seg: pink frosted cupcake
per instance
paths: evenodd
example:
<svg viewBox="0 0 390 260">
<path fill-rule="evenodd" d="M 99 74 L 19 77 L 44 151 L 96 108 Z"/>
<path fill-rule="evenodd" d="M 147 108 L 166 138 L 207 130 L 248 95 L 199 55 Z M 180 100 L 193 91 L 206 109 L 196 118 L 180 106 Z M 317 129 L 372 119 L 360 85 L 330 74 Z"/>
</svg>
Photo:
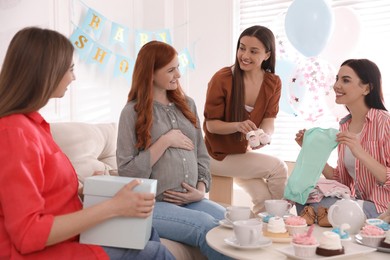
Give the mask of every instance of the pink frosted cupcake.
<svg viewBox="0 0 390 260">
<path fill-rule="evenodd" d="M 316 254 L 316 250 L 319 245 L 318 241 L 316 239 L 312 234 L 313 233 L 314 225 L 311 225 L 307 233 L 296 234 L 294 235 L 293 236 L 292 244 L 294 249 L 294 254 L 298 257 L 303 257 L 307 258 L 314 257 Z"/>
<path fill-rule="evenodd" d="M 376 226 L 370 225 L 365 225 L 361 230 L 359 233 L 362 238 L 362 243 L 365 245 L 373 247 L 378 247 L 383 240 L 384 240 L 386 235 L 385 234 L 384 230 Z"/>
<path fill-rule="evenodd" d="M 303 217 L 299 216 L 289 216 L 291 217 L 287 217 L 285 220 L 286 227 L 290 235 L 292 236 L 295 234 L 301 234 L 306 232 L 307 223 L 305 219 Z"/>
</svg>

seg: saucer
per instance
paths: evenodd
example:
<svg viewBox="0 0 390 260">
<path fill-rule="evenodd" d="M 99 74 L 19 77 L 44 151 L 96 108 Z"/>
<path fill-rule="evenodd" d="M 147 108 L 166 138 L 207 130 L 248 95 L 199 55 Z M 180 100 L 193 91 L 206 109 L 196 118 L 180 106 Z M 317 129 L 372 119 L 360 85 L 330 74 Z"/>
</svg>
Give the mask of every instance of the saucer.
<svg viewBox="0 0 390 260">
<path fill-rule="evenodd" d="M 221 226 L 228 228 L 233 228 L 233 225 L 231 221 L 226 219 L 222 219 L 224 220 L 220 220 L 219 223 Z"/>
<path fill-rule="evenodd" d="M 286 237 L 278 237 L 264 236 L 267 238 L 271 240 L 272 242 L 277 243 L 290 243 L 292 240 L 292 236 Z"/>
<path fill-rule="evenodd" d="M 270 216 L 275 216 L 273 215 L 268 214 L 270 213 L 265 212 L 262 212 L 258 213 L 258 216 L 263 219 L 264 218 L 266 218 Z M 288 213 L 284 215 L 283 218 L 284 219 L 290 216 L 294 216 L 292 215 L 294 214 Z"/>
<path fill-rule="evenodd" d="M 266 247 L 271 245 L 272 243 L 273 242 L 269 239 L 265 237 L 260 238 L 254 245 L 242 246 L 238 243 L 237 239 L 233 236 L 234 237 L 225 238 L 224 241 L 227 244 L 233 247 L 241 249 L 256 249 Z"/>
<path fill-rule="evenodd" d="M 364 244 L 362 240 L 362 237 L 358 234 L 355 235 L 355 240 L 358 244 L 372 248 L 376 248 L 377 250 L 378 251 L 388 253 L 390 253 L 390 248 L 382 247 L 381 246 L 375 247 L 368 245 Z"/>
<path fill-rule="evenodd" d="M 349 243 L 344 246 L 345 252 L 345 253 L 341 255 L 329 256 L 326 257 L 318 255 L 315 255 L 309 258 L 305 257 L 299 257 L 295 255 L 294 249 L 292 245 L 286 246 L 287 247 L 276 248 L 277 251 L 285 255 L 290 259 L 306 260 L 311 259 L 328 259 L 326 260 L 344 258 L 353 259 L 353 257 L 371 253 L 371 252 L 375 252 L 375 249 L 357 244 L 353 243 Z M 369 257 L 367 257 L 367 259 L 372 259 Z"/>
</svg>

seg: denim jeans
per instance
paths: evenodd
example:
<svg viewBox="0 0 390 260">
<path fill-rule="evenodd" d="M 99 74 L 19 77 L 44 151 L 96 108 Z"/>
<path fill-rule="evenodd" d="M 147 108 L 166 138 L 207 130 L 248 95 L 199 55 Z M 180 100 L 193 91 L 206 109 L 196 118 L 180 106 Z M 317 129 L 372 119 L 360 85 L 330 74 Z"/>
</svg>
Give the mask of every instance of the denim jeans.
<svg viewBox="0 0 390 260">
<path fill-rule="evenodd" d="M 209 230 L 219 225 L 219 220 L 224 219 L 224 215 L 225 209 L 218 204 L 207 199 L 204 199 L 200 201 L 181 206 L 165 202 L 156 202 L 153 215 L 153 225 L 156 229 L 161 237 L 180 242 L 195 247 L 199 247 L 203 255 L 212 260 L 225 259 L 231 259 L 210 248 L 206 241 L 206 235 Z"/>
<path fill-rule="evenodd" d="M 170 260 L 174 260 L 175 258 L 168 250 L 164 245 L 160 243 L 159 237 L 155 229 L 152 229 L 151 237 L 143 250 L 129 249 L 110 247 L 104 246 L 102 247 L 108 255 L 110 260 L 148 260 L 153 259 Z"/>
</svg>

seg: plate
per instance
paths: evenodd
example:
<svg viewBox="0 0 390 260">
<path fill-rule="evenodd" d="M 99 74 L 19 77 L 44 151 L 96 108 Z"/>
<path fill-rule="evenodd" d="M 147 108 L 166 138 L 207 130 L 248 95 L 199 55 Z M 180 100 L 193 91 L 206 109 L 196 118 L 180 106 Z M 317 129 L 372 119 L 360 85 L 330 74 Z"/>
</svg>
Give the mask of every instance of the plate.
<svg viewBox="0 0 390 260">
<path fill-rule="evenodd" d="M 341 258 L 366 254 L 376 251 L 376 249 L 374 248 L 368 247 L 353 243 L 349 243 L 345 245 L 344 244 L 345 254 L 333 256 L 326 256 L 314 255 L 313 257 L 307 258 L 295 256 L 294 251 L 294 249 L 292 245 L 286 247 L 280 248 L 276 248 L 276 250 L 280 252 L 293 259 L 306 259 L 304 260 L 311 259 L 337 259 Z"/>
<path fill-rule="evenodd" d="M 233 226 L 232 222 L 226 219 L 222 219 L 224 220 L 220 220 L 219 223 L 221 226 L 229 228 L 233 228 Z"/>
<path fill-rule="evenodd" d="M 377 246 L 379 247 L 373 247 L 369 245 L 365 245 L 362 241 L 362 239 L 360 235 L 358 234 L 356 235 L 355 236 L 355 240 L 358 244 L 368 247 L 377 249 L 377 251 L 388 253 L 390 253 L 390 248 L 383 247 Z"/>
<path fill-rule="evenodd" d="M 265 212 L 262 212 L 258 213 L 258 215 L 260 218 L 264 218 L 269 216 L 269 213 Z M 293 214 L 289 214 L 291 213 L 284 215 L 283 217 L 284 219 L 290 216 L 293 216 Z"/>
<path fill-rule="evenodd" d="M 241 249 L 256 249 L 266 247 L 271 245 L 272 243 L 273 242 L 269 239 L 265 237 L 262 237 L 257 243 L 253 245 L 243 246 L 239 245 L 239 244 L 236 238 L 233 236 L 234 237 L 225 238 L 224 241 L 227 244 L 233 247 Z"/>
<path fill-rule="evenodd" d="M 289 237 L 277 237 L 263 236 L 269 239 L 273 242 L 278 243 L 290 243 L 292 241 L 292 237 L 291 236 Z"/>
</svg>

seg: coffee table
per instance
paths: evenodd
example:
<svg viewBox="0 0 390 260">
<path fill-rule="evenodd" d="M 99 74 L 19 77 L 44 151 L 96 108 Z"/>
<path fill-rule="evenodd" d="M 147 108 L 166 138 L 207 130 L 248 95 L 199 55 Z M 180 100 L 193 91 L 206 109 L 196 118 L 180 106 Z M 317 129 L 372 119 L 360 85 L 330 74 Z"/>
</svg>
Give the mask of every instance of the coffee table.
<svg viewBox="0 0 390 260">
<path fill-rule="evenodd" d="M 223 239 L 235 236 L 232 229 L 221 226 L 217 226 L 208 232 L 206 236 L 206 240 L 209 246 L 215 250 L 227 256 L 237 259 L 246 259 L 251 260 L 256 259 L 260 259 L 264 260 L 269 259 L 277 260 L 282 259 L 289 259 L 286 255 L 275 249 L 280 248 L 284 248 L 290 245 L 289 243 L 279 243 L 273 242 L 271 246 L 255 249 L 241 249 L 235 248 L 225 243 Z M 353 256 L 351 257 L 355 260 L 365 260 L 369 259 L 380 260 L 386 260 L 390 259 L 390 254 L 388 253 L 379 252 L 375 251 L 370 253 Z M 314 236 L 319 237 L 322 232 L 327 230 L 331 230 L 331 228 L 325 228 L 316 226 L 314 230 Z M 351 256 L 344 256 L 350 259 Z"/>
</svg>

